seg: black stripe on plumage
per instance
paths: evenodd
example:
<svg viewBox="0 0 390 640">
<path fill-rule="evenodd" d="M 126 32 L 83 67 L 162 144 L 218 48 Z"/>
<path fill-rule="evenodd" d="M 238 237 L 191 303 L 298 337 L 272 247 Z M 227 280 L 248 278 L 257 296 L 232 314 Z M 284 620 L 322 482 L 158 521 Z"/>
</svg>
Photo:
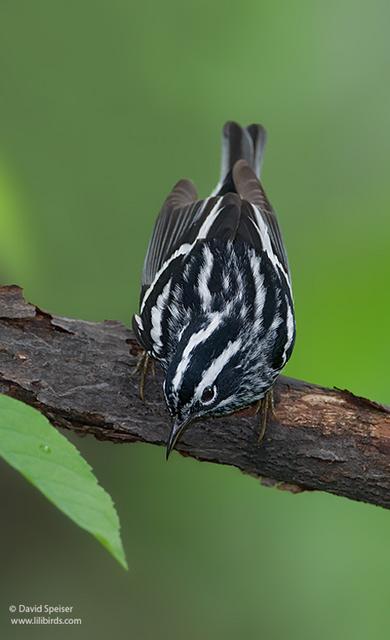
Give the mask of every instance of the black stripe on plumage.
<svg viewBox="0 0 390 640">
<path fill-rule="evenodd" d="M 220 183 L 212 196 L 204 201 L 196 200 L 196 190 L 188 180 L 179 181 L 166 200 L 158 218 L 145 261 L 142 284 L 143 306 L 135 324 L 142 343 L 162 365 L 165 371 L 165 396 L 171 412 L 181 419 L 199 413 L 200 396 L 205 383 L 216 387 L 215 402 L 203 408 L 200 414 L 224 414 L 261 398 L 273 383 L 292 351 L 295 333 L 288 263 L 276 216 L 258 178 L 265 141 L 265 130 L 259 125 L 252 125 L 245 129 L 234 123 L 227 123 L 223 132 L 223 157 Z"/>
</svg>

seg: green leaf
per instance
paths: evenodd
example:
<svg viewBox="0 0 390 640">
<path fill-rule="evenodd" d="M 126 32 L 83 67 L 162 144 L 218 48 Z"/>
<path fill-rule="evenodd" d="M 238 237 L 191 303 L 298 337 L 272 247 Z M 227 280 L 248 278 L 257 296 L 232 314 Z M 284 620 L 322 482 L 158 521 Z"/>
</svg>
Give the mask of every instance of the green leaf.
<svg viewBox="0 0 390 640">
<path fill-rule="evenodd" d="M 127 570 L 127 564 L 120 536 L 120 523 L 111 498 L 99 484 L 90 467 L 73 444 L 57 431 L 40 412 L 25 404 L 12 398 L 0 394 L 0 455 L 37 488 L 55 505 L 77 524 L 92 534 L 116 559 Z"/>
</svg>

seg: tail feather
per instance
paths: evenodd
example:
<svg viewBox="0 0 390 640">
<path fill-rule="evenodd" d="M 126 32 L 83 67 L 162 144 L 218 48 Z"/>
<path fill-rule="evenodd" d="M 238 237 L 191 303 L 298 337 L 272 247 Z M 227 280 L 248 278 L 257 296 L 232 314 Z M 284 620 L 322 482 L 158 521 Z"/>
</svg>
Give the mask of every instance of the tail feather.
<svg viewBox="0 0 390 640">
<path fill-rule="evenodd" d="M 252 140 L 253 146 L 253 162 L 251 167 L 259 179 L 261 174 L 261 169 L 264 152 L 266 141 L 267 136 L 265 128 L 261 125 L 257 124 L 252 124 L 247 127 L 246 130 L 249 134 Z"/>
<path fill-rule="evenodd" d="M 245 160 L 257 175 L 260 176 L 261 163 L 266 139 L 266 133 L 264 128 L 260 125 L 253 124 L 245 128 L 234 122 L 228 122 L 223 126 L 222 137 L 221 173 L 219 182 L 212 195 L 223 195 L 229 192 L 235 191 L 232 175 L 233 165 L 240 160 Z"/>
</svg>

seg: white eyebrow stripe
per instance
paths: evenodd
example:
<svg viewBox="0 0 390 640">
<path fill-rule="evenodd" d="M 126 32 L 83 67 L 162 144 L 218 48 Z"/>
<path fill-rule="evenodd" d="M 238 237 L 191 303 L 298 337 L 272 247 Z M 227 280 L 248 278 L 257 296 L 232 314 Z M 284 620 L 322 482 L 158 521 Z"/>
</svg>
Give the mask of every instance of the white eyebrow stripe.
<svg viewBox="0 0 390 640">
<path fill-rule="evenodd" d="M 218 327 L 222 318 L 222 313 L 217 312 L 211 315 L 213 316 L 211 322 L 205 327 L 191 336 L 183 352 L 181 361 L 178 366 L 174 377 L 172 381 L 172 388 L 174 392 L 177 392 L 191 359 L 193 350 L 200 344 L 206 341 Z"/>
<path fill-rule="evenodd" d="M 198 278 L 198 291 L 202 306 L 203 310 L 206 311 L 210 308 L 211 304 L 211 294 L 210 290 L 208 286 L 209 281 L 212 271 L 214 262 L 214 258 L 212 252 L 206 244 L 203 249 L 203 256 L 204 262 L 200 270 Z"/>
<path fill-rule="evenodd" d="M 181 255 L 187 255 L 193 248 L 198 240 L 205 239 L 210 228 L 219 214 L 223 209 L 218 209 L 223 197 L 220 197 L 207 216 L 200 229 L 198 234 L 193 243 L 185 243 L 180 246 L 163 264 L 156 274 L 144 295 L 139 313 L 142 314 L 147 300 L 156 283 L 162 274 L 172 261 Z M 206 199 L 204 205 L 206 206 L 208 199 Z"/>
<path fill-rule="evenodd" d="M 194 394 L 194 400 L 199 400 L 203 392 L 206 387 L 212 387 L 214 384 L 216 379 L 226 365 L 239 350 L 242 342 L 240 338 L 233 342 L 230 341 L 226 347 L 222 352 L 203 373 L 202 380 L 196 388 Z"/>
</svg>

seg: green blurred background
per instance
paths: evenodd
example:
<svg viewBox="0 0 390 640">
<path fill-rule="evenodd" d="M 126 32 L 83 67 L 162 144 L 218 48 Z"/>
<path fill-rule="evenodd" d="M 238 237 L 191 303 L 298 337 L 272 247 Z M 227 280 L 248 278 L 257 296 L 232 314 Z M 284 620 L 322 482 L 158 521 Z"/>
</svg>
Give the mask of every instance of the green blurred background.
<svg viewBox="0 0 390 640">
<path fill-rule="evenodd" d="M 28 299 L 52 312 L 94 320 L 119 319 L 127 323 L 136 306 L 143 255 L 156 214 L 169 188 L 179 177 L 191 176 L 204 196 L 214 185 L 218 177 L 220 129 L 226 119 L 265 123 L 269 134 L 263 181 L 279 214 L 289 254 L 295 287 L 298 335 L 288 374 L 389 402 L 389 250 L 390 54 L 388 1 L 246 1 L 238 3 L 168 0 L 164 3 L 115 0 L 0 0 L 0 268 L 3 280 L 23 285 Z M 363 640 L 389 638 L 390 515 L 386 510 L 319 493 L 292 495 L 264 488 L 235 469 L 198 463 L 175 454 L 166 465 L 163 449 L 144 445 L 111 445 L 89 438 L 76 440 L 103 485 L 113 494 L 121 519 L 130 569 L 126 575 L 95 541 L 61 515 L 7 466 L 1 463 L 0 636 L 44 638 L 241 638 Z M 69 603 L 83 620 L 82 628 L 10 628 L 9 603 Z"/>
</svg>

